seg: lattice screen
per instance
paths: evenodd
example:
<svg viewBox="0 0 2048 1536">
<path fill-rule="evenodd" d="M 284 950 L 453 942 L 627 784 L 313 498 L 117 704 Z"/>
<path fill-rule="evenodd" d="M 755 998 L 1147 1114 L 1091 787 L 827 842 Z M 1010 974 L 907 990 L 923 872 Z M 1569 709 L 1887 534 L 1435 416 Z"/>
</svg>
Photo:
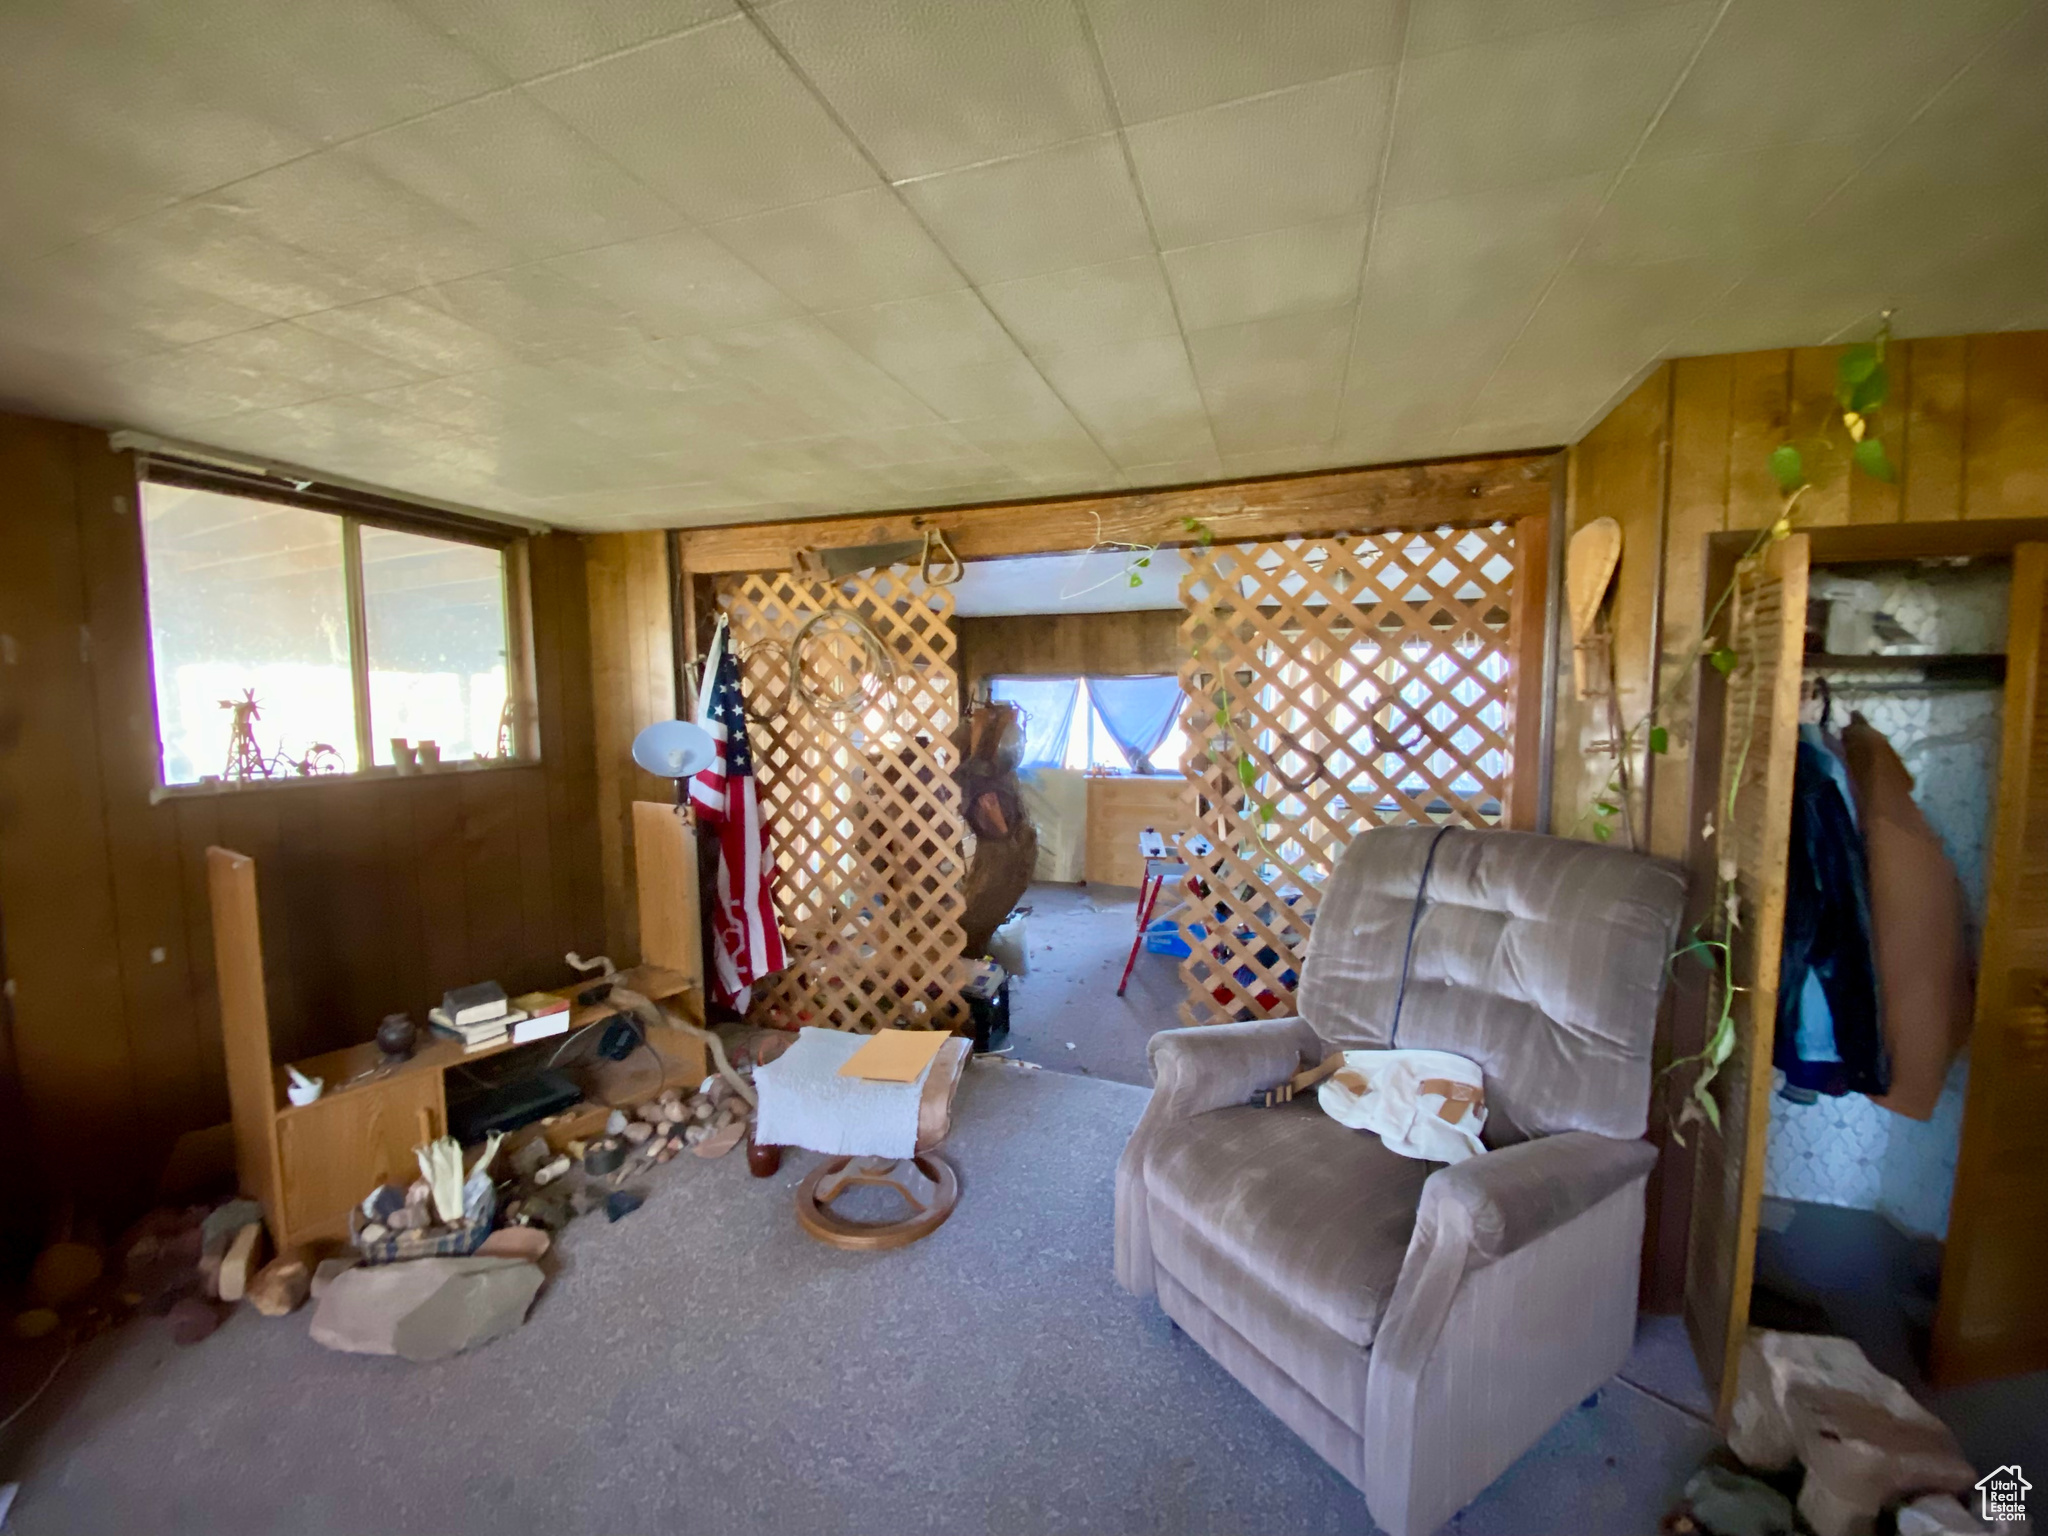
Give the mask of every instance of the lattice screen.
<svg viewBox="0 0 2048 1536">
<path fill-rule="evenodd" d="M 1191 952 L 1181 967 L 1189 992 L 1180 1014 L 1188 1024 L 1286 1013 L 1323 882 L 1355 834 L 1378 825 L 1420 822 L 1497 825 L 1512 764 L 1510 635 L 1516 550 L 1512 524 L 1307 538 L 1193 548 L 1182 585 L 1186 748 L 1182 766 L 1194 789 L 1192 830 L 1211 846 L 1188 861 L 1210 891 L 1179 919 Z"/>
<path fill-rule="evenodd" d="M 789 969 L 757 990 L 758 1021 L 793 1028 L 808 1024 L 865 1032 L 882 1026 L 953 1028 L 967 1018 L 962 997 L 963 824 L 955 786 L 958 693 L 951 597 L 945 588 L 928 589 L 900 567 L 838 582 L 811 581 L 787 572 L 721 578 L 720 596 L 741 661 L 762 800 L 778 870 L 776 899 L 790 953 Z M 827 610 L 850 610 L 870 626 L 890 657 L 893 674 L 864 706 L 835 715 L 812 708 L 789 687 L 790 646 L 808 620 Z M 803 645 L 806 680 L 821 697 L 836 697 L 858 683 L 869 664 L 851 629 L 826 629 Z"/>
</svg>

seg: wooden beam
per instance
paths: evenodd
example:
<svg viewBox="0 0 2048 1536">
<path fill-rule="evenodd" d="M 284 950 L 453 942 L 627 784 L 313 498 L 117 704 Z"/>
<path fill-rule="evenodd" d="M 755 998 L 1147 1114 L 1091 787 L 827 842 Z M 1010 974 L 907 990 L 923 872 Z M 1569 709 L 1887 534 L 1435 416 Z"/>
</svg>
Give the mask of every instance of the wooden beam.
<svg viewBox="0 0 2048 1536">
<path fill-rule="evenodd" d="M 1086 549 L 1103 540 L 1166 546 L 1196 543 L 1186 519 L 1197 519 L 1218 538 L 1233 541 L 1444 523 L 1510 521 L 1549 512 L 1552 449 L 1061 500 L 991 504 L 687 530 L 680 537 L 683 568 L 693 574 L 791 569 L 797 551 L 910 539 L 929 531 L 941 531 L 961 559 L 995 558 Z"/>
</svg>

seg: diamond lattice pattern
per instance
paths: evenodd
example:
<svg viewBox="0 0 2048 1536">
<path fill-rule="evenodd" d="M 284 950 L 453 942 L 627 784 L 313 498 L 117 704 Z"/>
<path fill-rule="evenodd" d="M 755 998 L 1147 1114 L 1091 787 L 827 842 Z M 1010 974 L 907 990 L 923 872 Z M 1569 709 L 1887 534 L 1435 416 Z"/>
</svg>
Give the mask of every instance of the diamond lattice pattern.
<svg viewBox="0 0 2048 1536">
<path fill-rule="evenodd" d="M 1486 525 L 1198 547 L 1182 584 L 1186 752 L 1194 831 L 1211 846 L 1188 861 L 1210 893 L 1179 919 L 1191 952 L 1181 967 L 1189 991 L 1181 1015 L 1190 1025 L 1287 1012 L 1323 883 L 1354 835 L 1377 826 L 1405 823 L 1497 825 L 1512 764 L 1509 636 L 1515 551 L 1512 525 Z"/>
<path fill-rule="evenodd" d="M 813 581 L 788 572 L 721 579 L 720 597 L 741 663 L 763 808 L 776 865 L 776 902 L 790 953 L 789 968 L 757 989 L 756 1021 L 787 1028 L 813 1025 L 865 1032 L 881 1027 L 950 1029 L 964 1022 L 961 912 L 965 857 L 954 773 L 958 693 L 951 597 L 945 588 L 929 588 L 901 567 L 836 582 Z M 813 706 L 790 683 L 791 647 L 808 621 L 826 612 L 855 615 L 871 629 L 887 659 L 887 676 L 878 675 L 857 629 L 839 618 L 814 630 L 800 649 L 805 691 L 831 701 L 870 686 L 865 700 L 837 712 Z"/>
</svg>

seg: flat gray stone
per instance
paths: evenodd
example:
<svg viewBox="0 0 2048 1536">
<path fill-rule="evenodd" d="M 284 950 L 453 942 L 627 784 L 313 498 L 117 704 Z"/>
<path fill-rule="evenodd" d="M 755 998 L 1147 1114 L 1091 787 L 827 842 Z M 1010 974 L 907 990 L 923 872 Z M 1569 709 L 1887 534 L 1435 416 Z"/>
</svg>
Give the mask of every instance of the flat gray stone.
<svg viewBox="0 0 2048 1536">
<path fill-rule="evenodd" d="M 505 1335 L 520 1326 L 544 1278 L 538 1266 L 523 1259 L 474 1256 L 455 1258 L 427 1258 L 350 1269 L 330 1279 L 309 1326 L 312 1338 L 326 1347 L 347 1352 L 396 1355 L 417 1363 L 442 1359 Z"/>
</svg>

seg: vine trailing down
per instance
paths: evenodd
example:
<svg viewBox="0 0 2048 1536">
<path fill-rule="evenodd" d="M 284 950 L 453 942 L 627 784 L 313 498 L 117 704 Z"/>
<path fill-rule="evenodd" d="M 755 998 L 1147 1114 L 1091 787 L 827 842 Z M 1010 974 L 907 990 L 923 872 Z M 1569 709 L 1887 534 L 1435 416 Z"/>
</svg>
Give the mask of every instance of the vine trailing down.
<svg viewBox="0 0 2048 1536">
<path fill-rule="evenodd" d="M 1887 347 L 1891 336 L 1891 311 L 1886 310 L 1872 340 L 1846 348 L 1838 362 L 1835 395 L 1808 436 L 1789 438 L 1770 452 L 1767 463 L 1783 502 L 1778 517 L 1758 531 L 1707 613 L 1700 638 L 1682 664 L 1671 669 L 1671 682 L 1613 747 L 1616 767 L 1584 816 L 1597 840 L 1609 841 L 1621 806 L 1621 767 L 1640 747 L 1657 756 L 1669 751 L 1669 730 L 1661 721 L 1693 678 L 1701 661 L 1728 677 L 1745 661 L 1732 632 L 1723 640 L 1716 632 L 1744 580 L 1751 576 L 1768 546 L 1790 535 L 1811 479 L 1808 466 L 1846 452 L 1851 470 L 1891 485 L 1899 471 L 1873 427 L 1873 417 L 1888 397 Z M 1701 1050 L 1668 1063 L 1662 1075 L 1675 1086 L 1692 1072 L 1671 1121 L 1673 1138 L 1683 1146 L 1686 1126 L 1701 1121 L 1719 1132 L 1721 1111 L 1710 1090 L 1735 1045 L 1734 998 L 1742 989 L 1735 980 L 1732 937 L 1742 918 L 1733 838 L 1721 838 L 1713 900 L 1706 920 L 1688 932 L 1671 957 L 1672 968 L 1689 958 L 1710 968 L 1714 1014 Z M 1709 839 L 1732 824 L 1735 797 L 1754 738 L 1754 721 L 1746 717 L 1734 746 L 1735 769 L 1724 788 L 1724 801 L 1702 830 Z"/>
</svg>

